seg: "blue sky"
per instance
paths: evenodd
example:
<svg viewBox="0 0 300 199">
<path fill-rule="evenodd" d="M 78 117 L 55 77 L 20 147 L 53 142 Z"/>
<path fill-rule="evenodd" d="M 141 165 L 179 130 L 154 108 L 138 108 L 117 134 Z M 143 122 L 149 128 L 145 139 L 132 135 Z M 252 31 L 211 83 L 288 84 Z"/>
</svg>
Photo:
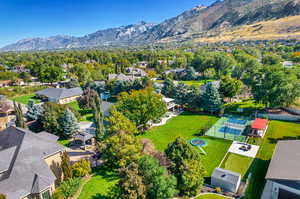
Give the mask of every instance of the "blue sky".
<svg viewBox="0 0 300 199">
<path fill-rule="evenodd" d="M 188 9 L 200 4 L 209 5 L 216 0 L 0 0 L 0 47 L 21 39 L 31 37 L 44 37 L 56 35 L 66 35 L 81 36 L 102 29 L 136 23 L 140 21 L 154 22 L 158 23 L 164 20 L 175 16 Z"/>
</svg>

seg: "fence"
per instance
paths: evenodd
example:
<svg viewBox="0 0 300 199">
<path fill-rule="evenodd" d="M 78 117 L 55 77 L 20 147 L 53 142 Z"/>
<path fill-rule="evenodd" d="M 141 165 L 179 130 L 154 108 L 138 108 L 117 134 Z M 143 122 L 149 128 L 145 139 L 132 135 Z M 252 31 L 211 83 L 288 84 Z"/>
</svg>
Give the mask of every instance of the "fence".
<svg viewBox="0 0 300 199">
<path fill-rule="evenodd" d="M 282 109 L 287 111 L 288 112 L 296 115 L 300 115 L 300 110 L 299 109 L 291 108 L 282 108 Z"/>
<path fill-rule="evenodd" d="M 300 121 L 300 116 L 297 116 L 284 114 L 278 115 L 280 114 L 262 114 L 260 113 L 256 115 L 259 117 L 264 118 L 266 118 L 272 120 L 277 120 L 284 121 L 295 122 Z"/>
</svg>

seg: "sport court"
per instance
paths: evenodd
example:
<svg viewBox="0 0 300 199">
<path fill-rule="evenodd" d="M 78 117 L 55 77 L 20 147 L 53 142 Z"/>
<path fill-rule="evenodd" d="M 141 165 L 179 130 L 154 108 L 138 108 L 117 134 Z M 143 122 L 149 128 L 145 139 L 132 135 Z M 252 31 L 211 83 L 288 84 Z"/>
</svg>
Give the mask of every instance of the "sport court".
<svg viewBox="0 0 300 199">
<path fill-rule="evenodd" d="M 210 136 L 221 138 L 238 141 L 243 142 L 246 140 L 246 136 L 242 135 L 246 127 L 250 124 L 250 120 L 246 119 L 248 118 L 245 118 L 230 116 L 228 117 L 223 117 L 219 120 L 207 131 L 205 135 Z"/>
</svg>

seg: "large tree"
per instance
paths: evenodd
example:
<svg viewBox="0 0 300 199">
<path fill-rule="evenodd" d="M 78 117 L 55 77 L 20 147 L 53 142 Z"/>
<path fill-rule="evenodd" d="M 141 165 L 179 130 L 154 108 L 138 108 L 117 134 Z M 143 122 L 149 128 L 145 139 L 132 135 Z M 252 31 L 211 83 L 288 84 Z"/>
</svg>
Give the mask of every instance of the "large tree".
<svg viewBox="0 0 300 199">
<path fill-rule="evenodd" d="M 240 93 L 243 83 L 241 81 L 234 78 L 229 77 L 231 76 L 226 76 L 221 79 L 219 91 L 220 93 L 223 97 L 227 97 L 231 99 L 232 98 L 236 96 L 236 95 Z"/>
<path fill-rule="evenodd" d="M 63 80 L 64 78 L 64 73 L 61 67 L 51 66 L 44 66 L 41 70 L 38 77 L 40 81 L 45 82 L 53 83 L 59 81 Z"/>
<path fill-rule="evenodd" d="M 129 166 L 120 170 L 120 175 L 121 179 L 119 182 L 120 198 L 125 199 L 145 199 L 146 197 L 146 188 L 143 182 L 142 176 L 140 176 L 138 172 L 139 172 L 138 165 L 135 163 L 131 163 Z"/>
<path fill-rule="evenodd" d="M 110 112 L 110 116 L 108 119 L 109 124 L 109 128 L 108 131 L 110 135 L 113 135 L 119 132 L 124 131 L 130 133 L 137 134 L 138 132 L 138 131 L 135 125 L 126 117 L 120 112 L 115 109 L 112 109 Z"/>
<path fill-rule="evenodd" d="M 167 156 L 172 162 L 170 169 L 173 174 L 177 179 L 177 189 L 180 191 L 180 195 L 194 196 L 201 190 L 203 183 L 203 179 L 205 172 L 202 165 L 200 153 L 190 145 L 182 138 L 178 137 L 175 141 L 171 143 L 165 151 Z M 194 165 L 188 165 L 192 163 Z"/>
<path fill-rule="evenodd" d="M 208 84 L 206 87 L 206 89 L 202 95 L 202 102 L 203 108 L 204 110 L 212 113 L 216 113 L 220 111 L 222 104 L 221 98 L 218 89 L 212 83 L 208 83 Z"/>
<path fill-rule="evenodd" d="M 80 108 L 83 109 L 90 109 L 94 108 L 95 98 L 100 95 L 94 90 L 90 88 L 86 88 L 88 89 L 85 89 L 82 96 L 77 100 Z"/>
<path fill-rule="evenodd" d="M 277 67 L 263 67 L 259 69 L 256 73 L 252 74 L 251 82 L 250 84 L 252 93 L 256 101 L 265 105 L 268 107 L 275 107 L 288 106 L 293 103 L 294 103 L 296 99 L 300 96 L 300 89 L 299 85 L 300 81 L 298 78 L 296 73 L 292 72 L 287 72 L 279 66 Z"/>
<path fill-rule="evenodd" d="M 66 137 L 70 137 L 78 133 L 79 129 L 79 125 L 76 117 L 73 112 L 68 109 L 66 109 L 62 118 L 61 123 L 61 127 L 65 136 Z"/>
<path fill-rule="evenodd" d="M 101 145 L 102 157 L 106 164 L 111 169 L 124 167 L 128 166 L 131 162 L 135 162 L 140 158 L 141 152 L 141 145 L 137 137 L 135 137 L 132 133 L 128 133 L 121 131 L 105 139 Z"/>
<path fill-rule="evenodd" d="M 175 86 L 173 80 L 169 79 L 167 79 L 163 82 L 163 86 L 161 92 L 162 94 L 168 97 L 173 97 L 174 91 Z"/>
<path fill-rule="evenodd" d="M 37 120 L 41 119 L 41 117 L 43 114 L 43 109 L 42 104 L 34 104 L 34 101 L 33 100 L 29 100 L 27 106 L 28 112 L 27 110 L 26 116 L 31 120 Z"/>
<path fill-rule="evenodd" d="M 145 126 L 149 121 L 157 119 L 163 116 L 166 112 L 166 104 L 162 101 L 162 97 L 158 94 L 154 92 L 152 88 L 148 88 L 143 90 L 137 91 L 132 91 L 129 93 L 125 92 L 121 93 L 119 97 L 118 96 L 118 101 L 116 105 L 117 110 L 121 112 L 128 118 L 138 126 L 143 125 L 141 126 Z"/>
<path fill-rule="evenodd" d="M 97 141 L 101 141 L 105 136 L 104 120 L 104 115 L 101 107 L 102 101 L 98 94 L 96 92 L 93 96 L 92 100 L 93 113 L 96 129 L 96 139 Z"/>
<path fill-rule="evenodd" d="M 63 175 L 64 180 L 65 180 L 69 179 L 73 177 L 72 171 L 72 167 L 70 162 L 70 158 L 68 154 L 68 152 L 64 151 L 61 157 L 62 161 L 61 163 L 61 167 Z"/>
<path fill-rule="evenodd" d="M 173 175 L 169 175 L 167 169 L 159 165 L 159 161 L 152 157 L 153 156 L 145 155 L 139 161 L 139 174 L 143 177 L 143 181 L 146 186 L 147 194 L 147 198 L 152 199 L 150 198 L 160 199 L 173 198 L 177 192 L 176 187 L 176 179 Z"/>
<path fill-rule="evenodd" d="M 45 130 L 50 133 L 57 135 L 62 138 L 66 136 L 65 135 L 61 126 L 61 122 L 64 115 L 65 110 L 68 109 L 72 111 L 75 115 L 78 121 L 80 118 L 80 114 L 75 110 L 69 106 L 67 105 L 63 105 L 50 102 L 47 102 L 43 104 L 43 114 L 41 118 L 41 121 Z"/>
<path fill-rule="evenodd" d="M 14 106 L 16 118 L 15 125 L 18 127 L 22 128 L 26 128 L 26 124 L 24 120 L 24 117 L 22 109 L 22 105 L 20 103 L 16 103 L 14 100 Z"/>
</svg>

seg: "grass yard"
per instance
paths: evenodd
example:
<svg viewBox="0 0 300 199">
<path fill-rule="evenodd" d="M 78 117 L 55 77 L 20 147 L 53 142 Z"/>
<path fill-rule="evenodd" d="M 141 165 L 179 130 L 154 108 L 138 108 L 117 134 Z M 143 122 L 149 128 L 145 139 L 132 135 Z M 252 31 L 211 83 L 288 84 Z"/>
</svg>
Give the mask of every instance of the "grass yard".
<svg viewBox="0 0 300 199">
<path fill-rule="evenodd" d="M 193 81 L 179 81 L 179 83 L 183 83 L 189 86 L 195 85 L 196 86 L 201 86 L 209 82 L 213 81 L 215 80 L 195 80 Z"/>
<path fill-rule="evenodd" d="M 192 138 L 199 137 L 198 135 L 202 128 L 206 127 L 207 125 L 211 125 L 215 123 L 218 119 L 217 117 L 205 115 L 201 115 L 186 112 L 178 116 L 169 120 L 165 125 L 153 128 L 148 131 L 143 135 L 138 137 L 143 138 L 151 139 L 157 150 L 163 151 L 167 148 L 168 144 L 174 141 L 178 137 L 180 136 L 185 139 L 189 142 Z M 210 137 L 200 137 L 207 141 L 208 145 L 204 149 L 208 155 L 203 156 L 203 163 L 207 171 L 207 177 L 210 176 L 214 168 L 218 166 L 226 153 L 229 147 L 230 147 L 231 141 Z"/>
<path fill-rule="evenodd" d="M 62 145 L 66 147 L 70 147 L 72 141 L 70 140 L 58 140 L 57 142 Z"/>
<path fill-rule="evenodd" d="M 253 163 L 253 158 L 248 157 L 239 155 L 238 154 L 228 153 L 221 166 L 221 168 L 235 172 L 240 173 L 242 177 L 243 178 L 249 169 L 251 165 L 252 161 Z"/>
<path fill-rule="evenodd" d="M 113 199 L 113 189 L 115 185 L 116 185 L 118 181 L 118 177 L 115 173 L 111 173 L 103 171 L 104 170 L 100 170 L 96 172 L 95 173 L 88 182 L 84 185 L 82 190 L 78 199 Z"/>
<path fill-rule="evenodd" d="M 254 111 L 263 109 L 264 107 L 264 105 L 255 103 L 255 101 L 253 100 L 245 100 L 241 102 L 226 103 L 224 106 L 225 110 L 225 113 L 244 115 L 251 115 Z M 238 109 L 243 109 L 243 112 L 239 112 Z"/>
<path fill-rule="evenodd" d="M 28 95 L 19 96 L 11 98 L 10 98 L 11 100 L 24 104 L 28 104 L 28 101 L 32 99 L 35 103 L 40 103 L 41 101 L 39 99 L 35 98 L 35 94 L 30 94 Z"/>
<path fill-rule="evenodd" d="M 265 136 L 262 140 L 251 139 L 249 143 L 261 143 L 260 149 L 257 156 L 254 160 L 253 164 L 251 168 L 252 177 L 249 184 L 246 194 L 245 199 L 259 199 L 264 187 L 265 181 L 265 176 L 271 159 L 277 142 L 280 140 L 285 140 L 300 139 L 300 124 L 288 122 L 278 121 L 270 121 L 269 127 L 267 132 Z"/>
<path fill-rule="evenodd" d="M 73 101 L 73 102 L 66 104 L 69 106 L 73 108 L 79 112 L 81 116 L 81 120 L 84 121 L 93 121 L 93 115 L 92 110 L 84 110 L 80 108 L 78 103 L 77 101 Z"/>
<path fill-rule="evenodd" d="M 204 194 L 206 195 L 202 195 L 194 199 L 229 199 L 229 197 L 227 197 L 215 194 Z"/>
</svg>

